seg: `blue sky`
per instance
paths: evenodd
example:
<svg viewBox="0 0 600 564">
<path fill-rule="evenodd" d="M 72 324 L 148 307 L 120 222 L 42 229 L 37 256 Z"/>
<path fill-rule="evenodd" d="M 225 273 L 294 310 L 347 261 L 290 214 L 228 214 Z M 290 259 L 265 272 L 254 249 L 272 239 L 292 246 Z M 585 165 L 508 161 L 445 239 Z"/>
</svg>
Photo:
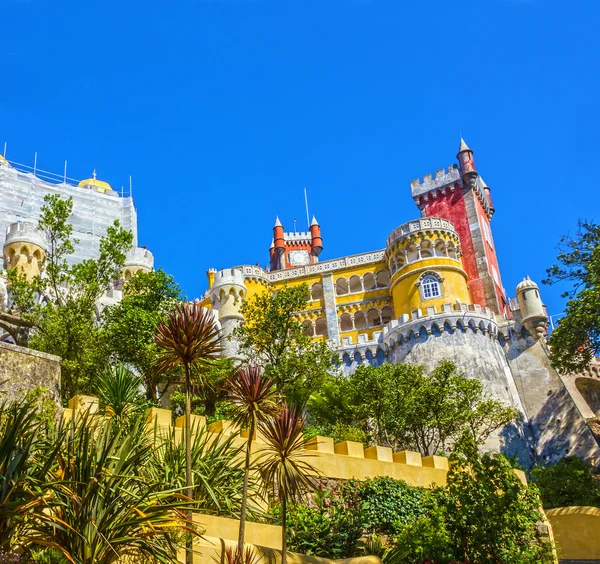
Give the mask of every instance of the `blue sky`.
<svg viewBox="0 0 600 564">
<path fill-rule="evenodd" d="M 600 209 L 598 165 L 600 47 L 596 37 L 599 2 L 538 0 L 448 0 L 412 2 L 373 0 L 179 0 L 175 2 L 2 0 L 0 47 L 0 143 L 8 142 L 7 158 L 31 165 L 37 150 L 39 167 L 60 173 L 67 158 L 70 177 L 87 178 L 93 170 L 118 189 L 132 174 L 139 219 L 140 243 L 153 250 L 158 265 L 173 273 L 190 298 L 206 289 L 206 268 L 267 262 L 275 215 L 291 230 L 294 218 L 305 229 L 303 188 L 307 186 L 310 208 L 322 226 L 325 259 L 382 248 L 388 233 L 398 225 L 419 215 L 408 189 L 410 180 L 455 162 L 460 133 L 474 149 L 477 166 L 492 190 L 496 211 L 492 224 L 504 282 L 510 296 L 524 274 L 539 281 L 555 256 L 560 234 L 574 231 L 578 218 L 598 219 Z M 542 293 L 551 314 L 562 310 L 559 288 L 545 288 Z"/>
</svg>

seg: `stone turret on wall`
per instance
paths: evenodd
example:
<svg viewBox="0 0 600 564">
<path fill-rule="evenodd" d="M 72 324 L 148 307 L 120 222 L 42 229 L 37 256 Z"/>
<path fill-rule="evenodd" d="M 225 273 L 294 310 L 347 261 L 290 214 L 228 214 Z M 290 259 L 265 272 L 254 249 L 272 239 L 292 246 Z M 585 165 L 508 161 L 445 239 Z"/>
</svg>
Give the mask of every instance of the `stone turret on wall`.
<svg viewBox="0 0 600 564">
<path fill-rule="evenodd" d="M 43 270 L 46 257 L 46 240 L 44 234 L 39 231 L 33 222 L 17 222 L 10 225 L 7 231 L 3 250 L 4 266 L 6 270 L 17 268 L 26 275 L 28 280 L 40 275 Z"/>
<path fill-rule="evenodd" d="M 224 337 L 223 345 L 225 350 L 223 355 L 235 358 L 238 358 L 238 346 L 236 342 L 230 339 L 230 337 L 236 327 L 244 320 L 240 310 L 243 301 L 246 296 L 246 289 L 242 270 L 238 268 L 232 268 L 214 272 L 214 271 L 207 272 L 208 277 L 213 279 L 212 285 L 209 290 L 209 294 L 212 307 L 218 313 L 218 317 Z"/>
<path fill-rule="evenodd" d="M 548 322 L 548 318 L 540 296 L 538 285 L 527 276 L 516 288 L 517 297 L 521 316 L 521 324 L 536 340 L 541 338 L 545 334 Z"/>
<path fill-rule="evenodd" d="M 124 266 L 122 270 L 124 280 L 127 281 L 139 271 L 146 272 L 151 272 L 154 268 L 154 258 L 152 253 L 144 247 L 133 247 L 127 254 Z"/>
</svg>

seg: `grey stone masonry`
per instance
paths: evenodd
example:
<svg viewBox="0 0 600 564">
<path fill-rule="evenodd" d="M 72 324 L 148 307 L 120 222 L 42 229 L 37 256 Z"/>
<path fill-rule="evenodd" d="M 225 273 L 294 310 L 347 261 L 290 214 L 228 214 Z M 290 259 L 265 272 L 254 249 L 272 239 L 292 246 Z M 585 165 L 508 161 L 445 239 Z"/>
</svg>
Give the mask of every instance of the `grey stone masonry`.
<svg viewBox="0 0 600 564">
<path fill-rule="evenodd" d="M 447 171 L 443 168 L 435 172 L 435 175 L 427 174 L 421 179 L 415 179 L 410 182 L 411 190 L 412 195 L 415 199 L 434 190 L 438 190 L 461 180 L 459 168 L 456 164 L 453 164 L 448 167 Z"/>
<path fill-rule="evenodd" d="M 340 344 L 340 339 L 338 322 L 335 295 L 335 287 L 332 273 L 323 274 L 322 282 L 324 298 L 325 310 L 329 340 L 333 341 L 337 348 Z"/>
</svg>

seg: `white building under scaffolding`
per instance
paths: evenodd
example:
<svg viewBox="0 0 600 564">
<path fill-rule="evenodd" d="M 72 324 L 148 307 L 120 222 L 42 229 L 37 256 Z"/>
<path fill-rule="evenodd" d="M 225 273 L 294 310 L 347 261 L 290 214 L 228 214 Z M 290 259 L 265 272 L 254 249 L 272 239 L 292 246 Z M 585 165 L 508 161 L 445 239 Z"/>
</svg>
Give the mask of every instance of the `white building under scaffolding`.
<svg viewBox="0 0 600 564">
<path fill-rule="evenodd" d="M 109 226 L 118 219 L 122 226 L 133 233 L 133 245 L 135 250 L 138 244 L 137 229 L 137 215 L 133 200 L 130 194 L 126 196 L 113 190 L 109 184 L 94 177 L 80 181 L 42 171 L 35 171 L 23 165 L 9 161 L 0 155 L 0 250 L 3 246 L 9 226 L 17 222 L 38 222 L 41 208 L 44 204 L 44 196 L 51 194 L 59 194 L 62 198 L 73 197 L 73 211 L 69 221 L 74 229 L 73 237 L 79 241 L 75 246 L 75 253 L 69 258 L 73 264 L 89 258 L 97 258 L 99 254 L 99 242 Z"/>
</svg>

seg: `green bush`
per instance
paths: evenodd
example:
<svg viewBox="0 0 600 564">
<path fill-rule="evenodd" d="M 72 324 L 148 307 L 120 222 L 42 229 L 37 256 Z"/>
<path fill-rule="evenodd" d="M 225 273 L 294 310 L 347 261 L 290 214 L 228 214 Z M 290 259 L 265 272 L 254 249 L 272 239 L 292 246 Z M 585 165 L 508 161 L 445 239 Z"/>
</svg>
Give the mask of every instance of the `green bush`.
<svg viewBox="0 0 600 564">
<path fill-rule="evenodd" d="M 315 493 L 312 506 L 302 505 L 294 505 L 288 510 L 287 523 L 288 533 L 287 537 L 288 547 L 291 551 L 311 555 L 333 558 L 346 558 L 358 554 L 363 546 L 361 539 L 365 531 L 364 526 L 366 505 L 357 494 L 345 497 L 342 485 L 327 491 L 319 490 Z M 280 508 L 276 507 L 273 511 L 275 516 L 280 517 Z"/>
<path fill-rule="evenodd" d="M 515 564 L 552 563 L 551 548 L 547 538 L 539 537 L 536 525 L 541 520 L 540 501 L 536 486 L 524 486 L 506 458 L 489 454 L 479 455 L 474 447 L 469 457 L 454 454 L 446 486 L 432 490 L 410 486 L 402 481 L 381 477 L 364 481 L 348 480 L 325 492 L 319 491 L 310 504 L 293 506 L 288 517 L 288 541 L 290 549 L 297 552 L 332 558 L 346 558 L 367 553 L 381 542 L 389 548 L 383 557 L 386 564 L 415 563 L 446 564 L 464 562 Z M 369 537 L 378 541 L 368 543 Z"/>
<path fill-rule="evenodd" d="M 572 506 L 591 506 L 600 507 L 600 482 L 594 477 L 592 467 L 577 457 L 565 457 L 556 464 L 545 467 L 537 467 L 532 470 L 531 475 L 540 492 L 541 498 L 545 509 Z"/>
<path fill-rule="evenodd" d="M 368 533 L 389 535 L 398 533 L 405 525 L 413 523 L 425 514 L 431 506 L 431 492 L 425 488 L 410 486 L 405 482 L 387 477 L 378 477 L 367 481 L 349 480 L 343 485 L 343 492 L 347 497 L 356 492 L 361 500 L 366 503 L 364 514 L 365 520 L 363 525 Z"/>
</svg>

